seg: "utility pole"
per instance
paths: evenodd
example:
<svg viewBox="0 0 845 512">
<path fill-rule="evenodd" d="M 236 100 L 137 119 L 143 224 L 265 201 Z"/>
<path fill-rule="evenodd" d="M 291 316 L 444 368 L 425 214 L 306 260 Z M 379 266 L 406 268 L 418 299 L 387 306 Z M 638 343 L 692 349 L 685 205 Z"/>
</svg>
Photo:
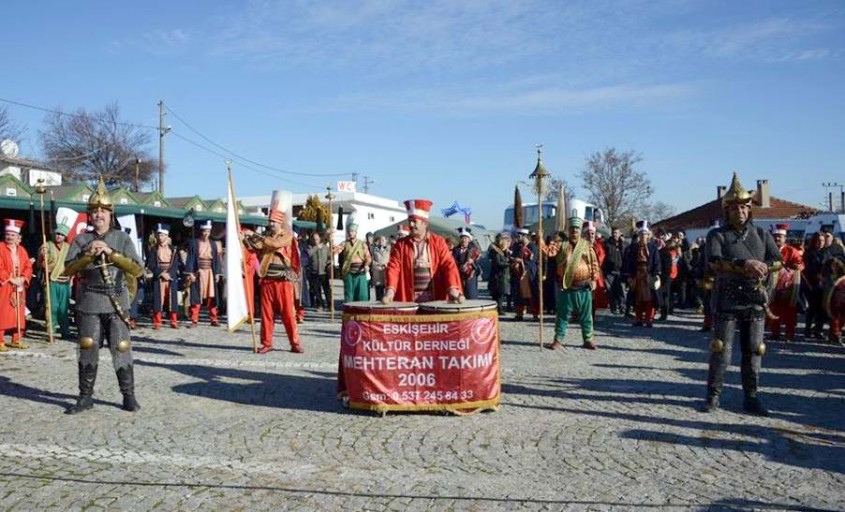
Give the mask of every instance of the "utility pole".
<svg viewBox="0 0 845 512">
<path fill-rule="evenodd" d="M 369 189 L 369 186 L 374 183 L 375 183 L 375 180 L 365 175 L 364 177 L 363 175 L 364 185 L 364 193 L 368 193 Z"/>
<path fill-rule="evenodd" d="M 840 209 L 845 211 L 845 185 L 837 183 L 826 182 L 828 183 L 822 183 L 822 186 L 827 189 L 831 189 L 838 187 L 840 190 Z M 829 190 L 828 195 L 828 204 L 830 213 L 835 211 L 833 204 L 833 191 Z"/>
<path fill-rule="evenodd" d="M 158 104 L 160 111 L 160 120 L 159 133 L 160 137 L 159 158 L 159 165 L 158 188 L 161 195 L 164 196 L 164 182 L 163 178 L 164 170 L 164 152 L 165 136 L 172 128 L 168 126 L 166 127 L 164 123 L 165 117 L 165 113 L 163 100 L 160 100 Z"/>
<path fill-rule="evenodd" d="M 356 171 L 356 173 L 352 173 L 352 181 L 354 181 L 356 185 L 355 189 L 356 189 L 357 192 L 358 174 Z"/>
<path fill-rule="evenodd" d="M 141 159 L 136 156 L 135 161 L 135 175 L 134 188 L 134 192 L 139 192 L 140 188 L 139 187 L 139 173 L 140 163 Z"/>
</svg>

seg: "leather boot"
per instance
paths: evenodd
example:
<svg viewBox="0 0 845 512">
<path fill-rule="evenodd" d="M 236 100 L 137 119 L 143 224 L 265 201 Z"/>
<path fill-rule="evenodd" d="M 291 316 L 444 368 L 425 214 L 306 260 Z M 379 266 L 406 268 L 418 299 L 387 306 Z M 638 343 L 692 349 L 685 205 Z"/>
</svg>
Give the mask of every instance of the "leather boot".
<svg viewBox="0 0 845 512">
<path fill-rule="evenodd" d="M 718 409 L 720 405 L 720 400 L 718 394 L 708 393 L 702 411 L 708 413 L 712 412 Z"/>
<path fill-rule="evenodd" d="M 66 414 L 72 415 L 93 408 L 93 391 L 97 373 L 97 366 L 91 365 L 83 366 L 80 362 L 78 365 L 79 383 L 80 395 L 75 404 L 66 410 Z"/>
<path fill-rule="evenodd" d="M 130 412 L 138 411 L 141 407 L 136 400 L 134 394 L 134 373 L 133 366 L 127 366 L 129 367 L 117 369 L 116 373 L 120 390 L 123 395 L 123 409 Z"/>
<path fill-rule="evenodd" d="M 170 315 L 170 327 L 176 329 L 179 327 L 178 324 L 178 314 L 175 312 L 171 312 Z"/>
<path fill-rule="evenodd" d="M 752 414 L 765 417 L 769 416 L 769 412 L 762 404 L 759 398 L 755 396 L 746 396 L 744 400 L 743 406 L 745 411 Z"/>
</svg>

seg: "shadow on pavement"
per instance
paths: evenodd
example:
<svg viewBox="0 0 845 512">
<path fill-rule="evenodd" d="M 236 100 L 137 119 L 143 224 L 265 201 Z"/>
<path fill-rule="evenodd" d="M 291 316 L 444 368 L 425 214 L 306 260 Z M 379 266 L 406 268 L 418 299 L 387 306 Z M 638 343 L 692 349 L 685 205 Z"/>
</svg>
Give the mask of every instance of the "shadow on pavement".
<svg viewBox="0 0 845 512">
<path fill-rule="evenodd" d="M 336 397 L 336 373 L 308 372 L 310 376 L 286 375 L 258 371 L 187 364 L 164 364 L 137 360 L 136 365 L 159 368 L 177 372 L 200 381 L 174 385 L 171 389 L 177 393 L 247 405 L 252 405 L 290 409 L 322 412 L 345 413 Z"/>
<path fill-rule="evenodd" d="M 76 403 L 77 395 L 73 394 L 57 393 L 44 390 L 32 387 L 15 382 L 7 376 L 0 376 L 0 395 L 8 396 L 12 398 L 25 400 L 37 403 L 41 403 L 58 407 L 64 410 Z M 95 404 L 120 407 L 120 404 L 102 401 L 95 398 L 94 401 Z M 106 371 L 112 376 L 115 374 L 110 371 Z M 103 376 L 98 374 L 98 380 Z M 96 387 L 94 395 L 96 398 Z"/>
</svg>

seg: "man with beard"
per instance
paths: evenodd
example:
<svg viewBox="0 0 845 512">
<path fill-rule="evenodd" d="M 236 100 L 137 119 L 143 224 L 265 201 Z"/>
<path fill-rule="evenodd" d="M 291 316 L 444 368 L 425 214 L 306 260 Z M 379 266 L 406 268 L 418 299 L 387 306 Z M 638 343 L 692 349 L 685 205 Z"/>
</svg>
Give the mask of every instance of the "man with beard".
<svg viewBox="0 0 845 512">
<path fill-rule="evenodd" d="M 166 312 L 169 316 L 170 328 L 178 329 L 178 310 L 177 283 L 179 276 L 180 262 L 169 236 L 169 225 L 158 223 L 155 228 L 156 244 L 148 252 L 146 263 L 146 267 L 152 274 L 152 328 L 157 331 L 162 325 L 162 313 Z"/>
<path fill-rule="evenodd" d="M 769 272 L 780 267 L 781 255 L 771 235 L 767 230 L 754 226 L 751 220 L 751 208 L 752 194 L 743 189 L 735 172 L 731 185 L 722 202 L 726 225 L 712 230 L 707 234 L 706 259 L 715 276 L 713 294 L 714 334 L 711 347 L 706 399 L 704 411 L 711 412 L 719 407 L 724 380 L 724 374 L 730 362 L 732 345 L 736 330 L 740 331 L 741 367 L 745 412 L 763 416 L 769 415 L 758 397 L 758 386 L 762 357 L 765 352 L 763 338 L 765 311 L 767 300 L 763 280 Z"/>
<path fill-rule="evenodd" d="M 460 274 L 444 238 L 429 231 L 429 218 L 432 201 L 420 199 L 405 200 L 409 220 L 410 234 L 393 244 L 386 271 L 386 283 L 382 303 L 389 304 L 396 300 L 403 302 L 427 302 L 439 300 L 448 300 L 452 302 L 463 302 Z"/>
<path fill-rule="evenodd" d="M 458 227 L 459 239 L 459 244 L 452 249 L 452 254 L 460 271 L 462 287 L 464 295 L 467 299 L 473 300 L 478 299 L 478 271 L 479 267 L 477 263 L 480 253 L 477 247 L 473 242 L 473 236 L 469 227 Z"/>
<path fill-rule="evenodd" d="M 621 275 L 628 283 L 635 312 L 634 327 L 653 327 L 655 312 L 660 303 L 660 296 L 658 292 L 661 285 L 660 280 L 660 259 L 658 245 L 651 241 L 651 232 L 647 221 L 643 220 L 636 223 L 636 241 L 629 245 L 625 253 Z"/>
<path fill-rule="evenodd" d="M 113 226 L 113 203 L 106 191 L 104 182 L 101 177 L 97 192 L 91 195 L 87 204 L 89 224 L 93 225 L 93 231 L 77 235 L 67 253 L 63 275 L 70 277 L 78 274 L 79 287 L 77 293 L 76 313 L 79 336 L 78 365 L 80 394 L 76 403 L 67 410 L 66 414 L 75 414 L 93 408 L 93 393 L 97 372 L 100 347 L 107 341 L 123 399 L 123 409 L 132 412 L 141 409 L 134 395 L 134 375 L 128 312 L 131 300 L 130 291 L 137 288 L 137 280 L 143 273 L 143 268 L 131 237 Z"/>
<path fill-rule="evenodd" d="M 211 326 L 219 326 L 219 315 L 218 311 L 219 301 L 216 285 L 221 276 L 220 261 L 217 242 L 211 239 L 212 221 L 208 220 L 199 226 L 200 233 L 199 237 L 190 239 L 188 243 L 188 256 L 185 268 L 185 286 L 190 288 L 190 323 L 188 327 L 198 327 L 200 309 L 203 305 L 208 308 Z"/>
<path fill-rule="evenodd" d="M 557 309 L 554 340 L 548 348 L 554 351 L 562 348 L 571 315 L 575 313 L 577 321 L 581 327 L 583 347 L 590 350 L 596 350 L 593 337 L 592 293 L 596 286 L 600 271 L 597 257 L 591 244 L 581 237 L 582 219 L 572 216 L 569 220 L 569 236 L 566 242 L 554 242 L 548 246 L 543 245 L 543 250 L 549 258 L 556 258 L 558 282 L 556 302 Z"/>
</svg>

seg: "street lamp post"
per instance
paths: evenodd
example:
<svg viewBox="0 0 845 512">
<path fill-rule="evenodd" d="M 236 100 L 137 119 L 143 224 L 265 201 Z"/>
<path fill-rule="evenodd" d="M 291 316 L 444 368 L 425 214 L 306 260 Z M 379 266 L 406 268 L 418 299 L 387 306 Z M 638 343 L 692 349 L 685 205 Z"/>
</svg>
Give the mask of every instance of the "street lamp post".
<svg viewBox="0 0 845 512">
<path fill-rule="evenodd" d="M 333 257 L 333 235 L 334 223 L 332 217 L 333 208 L 332 207 L 332 201 L 335 197 L 331 190 L 331 186 L 326 186 L 327 193 L 325 197 L 328 201 L 329 217 L 329 224 L 328 228 L 329 232 L 328 240 L 329 254 L 329 297 L 327 297 L 329 303 L 330 317 L 332 323 L 335 321 L 335 313 L 333 291 L 334 270 Z"/>
<path fill-rule="evenodd" d="M 538 216 L 539 220 L 538 231 L 538 250 L 544 241 L 543 222 L 543 194 L 545 190 L 546 183 L 551 176 L 543 164 L 541 157 L 543 144 L 535 145 L 537 152 L 537 163 L 535 169 L 529 176 L 534 182 L 534 187 L 538 197 Z M 539 345 L 542 350 L 543 347 L 544 308 L 543 293 L 543 272 L 544 268 L 542 254 L 541 250 L 538 255 L 538 299 L 539 317 Z"/>
</svg>

